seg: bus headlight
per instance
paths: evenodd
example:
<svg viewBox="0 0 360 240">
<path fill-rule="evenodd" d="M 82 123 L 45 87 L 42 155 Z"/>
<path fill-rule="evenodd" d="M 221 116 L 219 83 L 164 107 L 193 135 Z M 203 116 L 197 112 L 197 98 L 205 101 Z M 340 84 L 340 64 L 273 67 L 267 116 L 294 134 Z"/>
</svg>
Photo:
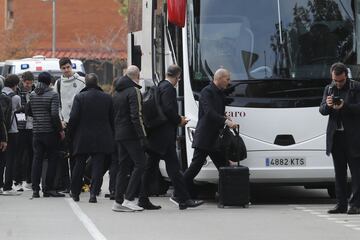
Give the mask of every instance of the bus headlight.
<svg viewBox="0 0 360 240">
<path fill-rule="evenodd" d="M 193 140 L 195 132 L 195 128 L 191 127 L 189 127 L 187 128 L 188 134 L 188 135 L 190 142 L 193 142 Z"/>
</svg>

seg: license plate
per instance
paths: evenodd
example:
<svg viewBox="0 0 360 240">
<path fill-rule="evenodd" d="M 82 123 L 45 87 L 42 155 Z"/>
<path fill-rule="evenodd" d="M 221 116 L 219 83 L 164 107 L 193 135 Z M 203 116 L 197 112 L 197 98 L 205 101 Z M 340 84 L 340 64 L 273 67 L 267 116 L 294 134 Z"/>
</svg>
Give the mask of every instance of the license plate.
<svg viewBox="0 0 360 240">
<path fill-rule="evenodd" d="M 268 167 L 295 167 L 306 166 L 306 161 L 305 157 L 269 157 L 265 159 L 265 166 Z"/>
</svg>

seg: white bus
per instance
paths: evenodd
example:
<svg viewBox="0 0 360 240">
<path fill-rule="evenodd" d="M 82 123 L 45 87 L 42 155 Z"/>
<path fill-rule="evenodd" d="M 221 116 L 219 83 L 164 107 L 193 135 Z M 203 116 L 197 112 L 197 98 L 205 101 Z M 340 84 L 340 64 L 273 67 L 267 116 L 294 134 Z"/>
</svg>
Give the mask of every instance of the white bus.
<svg viewBox="0 0 360 240">
<path fill-rule="evenodd" d="M 60 77 L 62 73 L 59 64 L 59 58 L 47 58 L 41 55 L 37 55 L 30 58 L 17 59 L 11 60 L 6 60 L 3 67 L 2 71 L 2 75 L 5 76 L 9 74 L 13 74 L 20 75 L 27 71 L 31 71 L 34 75 L 36 81 L 38 76 L 42 71 L 47 71 L 56 79 Z M 74 71 L 77 72 L 79 71 L 85 73 L 85 69 L 81 60 L 71 59 Z"/>
<path fill-rule="evenodd" d="M 334 175 L 332 158 L 325 155 L 325 142 L 327 118 L 320 115 L 318 109 L 322 98 L 324 87 L 331 82 L 329 68 L 334 62 L 341 61 L 348 65 L 354 79 L 359 79 L 360 43 L 358 39 L 360 31 L 360 0 L 189 0 L 147 1 L 130 1 L 128 54 L 130 63 L 141 65 L 143 79 L 158 81 L 164 76 L 164 68 L 175 61 L 183 67 L 183 82 L 178 88 L 179 95 L 184 97 L 184 114 L 191 120 L 184 130 L 185 136 L 187 165 L 191 162 L 193 151 L 191 144 L 198 117 L 198 100 L 201 89 L 209 83 L 218 68 L 223 67 L 231 71 L 232 90 L 227 98 L 227 114 L 240 124 L 241 133 L 248 150 L 248 158 L 241 163 L 250 168 L 250 179 L 252 183 L 267 183 L 327 187 L 332 190 Z M 216 183 L 218 179 L 218 172 L 209 158 L 198 176 L 196 181 Z M 160 164 L 161 173 L 167 177 L 164 165 Z M 168 23 L 169 19 L 177 24 Z"/>
</svg>

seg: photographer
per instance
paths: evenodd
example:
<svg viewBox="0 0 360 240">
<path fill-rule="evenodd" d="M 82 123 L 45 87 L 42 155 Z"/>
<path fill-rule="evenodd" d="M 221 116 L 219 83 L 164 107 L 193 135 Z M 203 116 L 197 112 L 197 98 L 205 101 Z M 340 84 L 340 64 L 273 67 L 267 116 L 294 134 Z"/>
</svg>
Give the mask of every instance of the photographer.
<svg viewBox="0 0 360 240">
<path fill-rule="evenodd" d="M 354 214 L 360 214 L 360 126 L 360 83 L 348 79 L 348 69 L 343 63 L 336 63 L 331 66 L 330 72 L 333 81 L 330 85 L 326 86 L 321 104 L 319 110 L 322 115 L 329 115 L 326 140 L 326 155 L 332 154 L 335 172 L 335 181 L 337 204 L 334 208 L 328 211 L 329 214 L 343 213 Z M 347 192 L 347 165 L 349 165 L 352 178 L 352 195 L 350 201 L 350 208 L 348 211 Z"/>
</svg>

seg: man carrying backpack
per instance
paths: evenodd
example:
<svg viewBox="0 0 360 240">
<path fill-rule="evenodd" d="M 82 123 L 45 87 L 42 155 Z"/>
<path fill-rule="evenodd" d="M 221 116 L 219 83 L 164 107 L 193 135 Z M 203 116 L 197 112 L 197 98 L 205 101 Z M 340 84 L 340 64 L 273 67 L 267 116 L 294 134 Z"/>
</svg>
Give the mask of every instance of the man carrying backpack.
<svg viewBox="0 0 360 240">
<path fill-rule="evenodd" d="M 20 80 L 18 76 L 14 74 L 10 74 L 5 78 L 4 85 L 5 86 L 2 90 L 2 94 L 7 96 L 7 97 L 11 98 L 12 108 L 9 128 L 7 129 L 8 135 L 8 144 L 7 149 L 5 153 L 5 181 L 3 189 L 3 195 L 18 195 L 18 192 L 12 188 L 13 182 L 14 164 L 16 157 L 16 150 L 18 133 L 17 122 L 15 112 L 21 108 L 21 100 L 19 96 L 15 92 Z"/>
</svg>

